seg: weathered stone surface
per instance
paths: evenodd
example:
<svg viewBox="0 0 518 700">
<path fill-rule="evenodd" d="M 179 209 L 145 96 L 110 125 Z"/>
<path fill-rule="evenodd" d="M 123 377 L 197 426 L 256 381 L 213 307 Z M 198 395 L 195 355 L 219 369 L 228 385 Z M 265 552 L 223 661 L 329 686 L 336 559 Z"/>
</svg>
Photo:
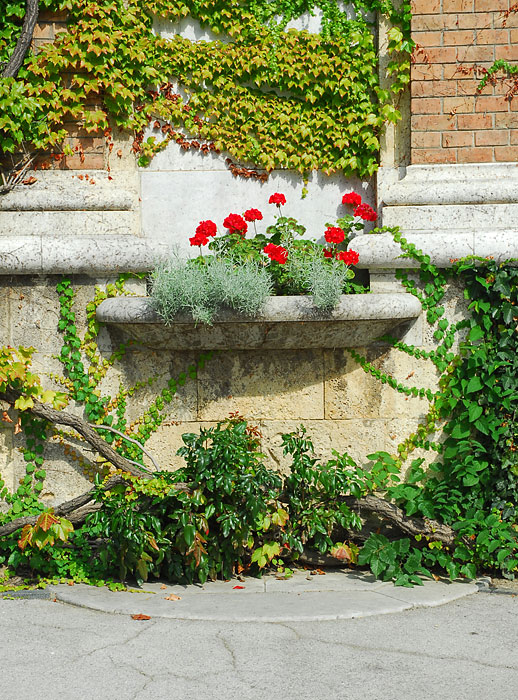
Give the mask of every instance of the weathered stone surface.
<svg viewBox="0 0 518 700">
<path fill-rule="evenodd" d="M 315 455 L 325 462 L 333 457 L 332 451 L 335 450 L 339 453 L 348 452 L 353 459 L 359 464 L 365 464 L 367 455 L 385 448 L 386 442 L 386 420 L 369 420 L 353 419 L 351 420 L 304 420 L 304 426 L 315 447 Z M 283 455 L 282 444 L 282 434 L 298 430 L 301 420 L 293 420 L 275 421 L 269 420 L 259 422 L 259 427 L 263 437 L 261 445 L 262 452 L 267 455 L 269 465 L 285 473 L 289 470 L 290 458 Z"/>
<path fill-rule="evenodd" d="M 409 333 L 409 324 L 404 321 L 413 321 L 420 315 L 421 307 L 417 299 L 410 294 L 389 294 L 343 295 L 337 307 L 330 312 L 322 312 L 315 308 L 309 296 L 280 297 L 269 297 L 262 309 L 254 318 L 247 318 L 235 311 L 222 311 L 215 317 L 213 325 L 195 324 L 189 314 L 179 314 L 173 323 L 166 326 L 152 309 L 151 301 L 147 298 L 121 297 L 106 300 L 97 309 L 97 320 L 116 325 L 144 344 L 157 348 L 265 349 L 286 348 L 356 347 L 372 341 L 386 333 L 397 334 L 400 323 L 404 333 Z"/>
<path fill-rule="evenodd" d="M 150 350 L 141 351 L 129 349 L 120 361 L 116 362 L 102 381 L 99 387 L 103 395 L 109 395 L 115 399 L 121 385 L 128 389 L 133 388 L 139 383 L 145 383 L 135 391 L 132 397 L 128 397 L 126 416 L 130 422 L 136 420 L 166 387 L 169 380 L 178 378 L 181 373 L 186 372 L 188 366 L 195 363 L 196 358 L 194 353 L 167 353 Z M 165 410 L 166 421 L 177 420 L 185 421 L 196 420 L 198 403 L 196 380 L 187 379 L 183 386 L 178 385 L 176 394 Z"/>
<path fill-rule="evenodd" d="M 41 223 L 42 219 L 35 213 L 54 212 L 116 211 L 121 212 L 136 209 L 138 204 L 137 181 L 136 175 L 131 176 L 128 172 L 122 173 L 112 173 L 97 171 L 39 171 L 28 173 L 37 179 L 30 187 L 17 187 L 0 198 L 0 212 L 29 212 L 34 214 L 34 220 Z M 10 232 L 9 229 L 2 229 L 2 233 Z M 20 230 L 20 234 L 27 235 L 26 231 Z M 76 232 L 69 227 L 68 232 Z"/>
<path fill-rule="evenodd" d="M 246 352 L 232 351 L 219 355 L 199 372 L 198 379 L 199 402 L 198 419 L 206 421 L 220 420 L 235 411 L 251 419 L 278 419 L 289 418 L 306 420 L 324 417 L 323 371 L 322 351 L 301 350 L 292 352 L 273 351 L 266 353 L 255 351 Z"/>
<path fill-rule="evenodd" d="M 342 193 L 354 189 L 360 192 L 367 202 L 373 203 L 373 189 L 356 179 L 348 180 L 340 176 L 327 177 L 320 173 L 311 175 L 307 195 L 303 200 L 300 196 L 302 185 L 300 175 L 287 171 L 274 171 L 266 184 L 250 179 L 234 178 L 226 167 L 223 156 L 206 158 L 190 154 L 182 155 L 177 153 L 174 143 L 156 158 L 153 165 L 154 170 L 142 170 L 141 175 L 142 205 L 142 235 L 147 238 L 157 238 L 177 247 L 180 253 L 189 255 L 191 251 L 188 239 L 193 233 L 200 220 L 211 219 L 220 224 L 230 212 L 241 213 L 251 206 L 262 210 L 264 218 L 260 223 L 260 231 L 265 231 L 267 226 L 274 223 L 277 212 L 276 207 L 267 203 L 270 195 L 275 192 L 285 193 L 287 204 L 283 208 L 283 214 L 294 217 L 307 228 L 307 237 L 322 241 L 326 223 L 332 222 L 347 212 L 341 202 Z"/>
<path fill-rule="evenodd" d="M 380 177 L 381 185 L 380 195 L 385 205 L 400 207 L 404 205 L 429 205 L 511 203 L 515 203 L 517 199 L 518 173 L 515 163 L 479 163 L 477 164 L 455 164 L 411 165 L 406 168 L 405 175 L 402 179 L 395 178 L 393 173 L 391 178 Z"/>
<path fill-rule="evenodd" d="M 4 482 L 6 487 L 11 491 L 13 490 L 14 484 L 13 453 L 12 455 L 13 445 L 13 429 L 11 425 L 0 422 L 0 476 Z M 0 499 L 0 511 L 2 508 L 2 502 Z"/>
<path fill-rule="evenodd" d="M 146 241 L 127 231 L 128 235 L 117 235 L 113 228 L 103 234 L 102 230 L 94 226 L 88 227 L 83 234 L 76 238 L 71 234 L 73 222 L 69 221 L 67 225 L 67 233 L 55 234 L 54 227 L 48 235 L 35 230 L 34 235 L 16 234 L 0 235 L 0 275 L 68 274 L 105 275 L 128 272 L 146 272 L 152 269 L 158 261 L 170 253 L 170 246 L 159 240 Z"/>
</svg>

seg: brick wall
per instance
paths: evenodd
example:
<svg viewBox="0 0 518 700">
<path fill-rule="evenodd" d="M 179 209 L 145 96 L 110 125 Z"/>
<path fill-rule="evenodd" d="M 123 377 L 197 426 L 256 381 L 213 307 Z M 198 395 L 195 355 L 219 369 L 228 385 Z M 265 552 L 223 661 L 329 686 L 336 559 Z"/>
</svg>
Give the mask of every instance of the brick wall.
<svg viewBox="0 0 518 700">
<path fill-rule="evenodd" d="M 418 45 L 412 66 L 411 97 L 411 163 L 461 163 L 518 161 L 518 96 L 513 100 L 505 99 L 512 82 L 500 80 L 478 92 L 477 87 L 486 69 L 498 58 L 518 63 L 518 3 L 514 0 L 412 0 L 412 27 L 413 39 Z"/>
<path fill-rule="evenodd" d="M 107 144 L 103 135 L 88 133 L 76 122 L 71 121 L 64 124 L 71 136 L 63 142 L 70 146 L 74 152 L 73 156 L 62 157 L 49 154 L 40 155 L 36 161 L 36 166 L 45 168 L 103 170 L 107 164 Z M 36 53 L 45 44 L 54 41 L 58 33 L 66 30 L 66 13 L 51 13 L 42 9 L 33 36 L 33 47 Z M 95 108 L 98 104 L 98 100 L 92 100 L 90 107 Z"/>
</svg>

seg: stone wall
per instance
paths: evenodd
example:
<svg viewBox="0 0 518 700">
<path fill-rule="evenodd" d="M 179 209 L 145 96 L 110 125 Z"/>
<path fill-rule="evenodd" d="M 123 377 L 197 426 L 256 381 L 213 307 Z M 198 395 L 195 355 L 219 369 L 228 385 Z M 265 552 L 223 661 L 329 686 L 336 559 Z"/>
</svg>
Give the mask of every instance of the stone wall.
<svg viewBox="0 0 518 700">
<path fill-rule="evenodd" d="M 508 100 L 509 80 L 486 85 L 479 93 L 478 86 L 486 70 L 497 60 L 517 61 L 518 57 L 518 14 L 507 10 L 516 3 L 511 0 L 413 0 L 412 34 L 417 47 L 412 68 L 411 98 L 412 140 L 411 162 L 415 164 L 432 163 L 481 163 L 518 161 L 518 102 Z"/>
<path fill-rule="evenodd" d="M 377 450 L 395 451 L 398 443 L 416 428 L 427 410 L 427 400 L 404 396 L 366 375 L 344 348 L 325 348 L 290 350 L 234 350 L 230 348 L 216 354 L 198 373 L 197 379 L 185 381 L 167 409 L 166 420 L 146 444 L 164 469 L 175 469 L 182 461 L 175 453 L 181 445 L 181 434 L 212 425 L 237 411 L 259 427 L 262 435 L 262 449 L 270 466 L 286 471 L 289 462 L 282 456 L 281 435 L 304 424 L 315 443 L 317 454 L 321 459 L 331 459 L 333 450 L 347 451 L 362 464 L 367 455 Z M 0 328 L 3 344 L 35 346 L 34 369 L 48 388 L 61 388 L 57 378 L 64 373 L 58 357 L 61 347 L 61 336 L 58 331 L 59 303 L 55 287 L 61 276 L 24 276 L 4 277 L 0 301 Z M 175 378 L 197 359 L 197 350 L 154 349 L 137 343 L 110 370 L 100 385 L 102 395 L 115 396 L 121 383 L 128 388 L 153 377 L 154 383 L 141 388 L 130 398 L 127 415 L 130 421 L 136 420 L 171 378 Z M 94 469 L 91 450 L 72 436 L 62 441 L 51 439 L 45 449 L 47 478 L 41 496 L 51 506 L 87 488 Z M 425 361 L 417 362 L 379 342 L 358 349 L 381 371 L 389 373 L 407 384 L 435 388 L 437 378 L 434 366 Z M 15 488 L 24 474 L 24 463 L 20 449 L 23 444 L 23 434 L 15 434 L 13 425 L 0 422 L 0 472 L 10 488 Z M 80 335 L 85 332 L 85 305 L 93 298 L 95 285 L 105 286 L 106 280 L 75 275 L 77 325 Z M 402 338 L 425 348 L 433 347 L 435 342 L 420 320 L 402 329 Z M 126 336 L 114 327 L 105 326 L 99 336 L 99 347 L 103 357 L 108 358 Z M 457 318 L 463 312 L 457 289 L 452 288 L 447 299 L 448 317 Z M 127 284 L 129 291 L 142 295 L 144 290 L 140 282 Z M 81 409 L 72 405 L 66 409 L 73 412 Z M 83 463 L 75 455 L 82 455 Z"/>
</svg>

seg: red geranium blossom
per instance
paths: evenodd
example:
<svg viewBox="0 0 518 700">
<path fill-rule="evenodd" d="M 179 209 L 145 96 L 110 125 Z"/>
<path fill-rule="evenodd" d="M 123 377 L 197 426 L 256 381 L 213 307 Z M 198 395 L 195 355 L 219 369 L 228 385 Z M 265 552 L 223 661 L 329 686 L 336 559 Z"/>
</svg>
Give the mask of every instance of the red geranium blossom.
<svg viewBox="0 0 518 700">
<path fill-rule="evenodd" d="M 329 249 L 324 248 L 323 251 L 324 257 L 327 258 L 333 258 L 334 256 L 334 251 Z"/>
<path fill-rule="evenodd" d="M 274 193 L 274 194 L 270 196 L 269 201 L 270 205 L 272 203 L 277 205 L 278 206 L 286 204 L 286 199 L 284 195 L 280 193 Z"/>
<path fill-rule="evenodd" d="M 232 214 L 232 213 L 227 216 L 223 222 L 223 226 L 229 230 L 229 233 L 238 233 L 244 237 L 246 233 L 248 226 L 243 217 L 237 214 Z"/>
<path fill-rule="evenodd" d="M 190 238 L 189 239 L 190 245 L 193 246 L 202 246 L 206 245 L 209 241 L 208 242 L 208 237 L 206 236 L 201 233 L 197 232 L 195 236 Z"/>
<path fill-rule="evenodd" d="M 354 212 L 354 216 L 357 216 L 364 220 L 369 221 L 376 221 L 377 215 L 373 208 L 366 204 L 361 204 L 355 208 Z"/>
<path fill-rule="evenodd" d="M 200 222 L 196 229 L 196 234 L 205 237 L 216 236 L 217 230 L 217 226 L 214 222 L 210 220 Z"/>
<path fill-rule="evenodd" d="M 342 199 L 342 203 L 345 204 L 351 204 L 355 206 L 359 206 L 362 202 L 362 199 L 360 195 L 354 192 L 350 192 L 345 194 Z"/>
<path fill-rule="evenodd" d="M 262 220 L 263 216 L 261 212 L 257 209 L 251 208 L 244 212 L 244 219 L 249 222 L 253 222 L 257 220 Z"/>
<path fill-rule="evenodd" d="M 326 241 L 329 243 L 333 243 L 338 244 L 342 243 L 345 237 L 345 233 L 341 228 L 337 227 L 328 227 L 325 232 L 324 236 Z"/>
<path fill-rule="evenodd" d="M 356 251 L 350 250 L 348 251 L 342 251 L 337 253 L 336 258 L 341 261 L 343 261 L 347 265 L 356 265 L 359 260 L 359 255 Z"/>
<path fill-rule="evenodd" d="M 282 246 L 269 243 L 264 247 L 264 251 L 272 261 L 276 261 L 280 264 L 285 264 L 287 260 L 288 256 L 288 251 Z"/>
</svg>

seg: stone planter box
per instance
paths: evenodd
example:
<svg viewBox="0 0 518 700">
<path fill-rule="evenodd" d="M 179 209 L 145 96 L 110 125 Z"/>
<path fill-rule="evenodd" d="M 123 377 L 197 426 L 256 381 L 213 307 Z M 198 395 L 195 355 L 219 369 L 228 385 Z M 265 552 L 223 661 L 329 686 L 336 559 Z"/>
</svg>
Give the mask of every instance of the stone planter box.
<svg viewBox="0 0 518 700">
<path fill-rule="evenodd" d="M 421 314 L 421 305 L 414 296 L 403 293 L 343 295 L 337 307 L 331 312 L 322 312 L 314 307 L 310 297 L 301 296 L 283 297 L 270 297 L 260 314 L 253 318 L 231 311 L 222 312 L 215 319 L 213 325 L 195 324 L 189 315 L 179 315 L 169 326 L 152 310 L 151 301 L 148 297 L 118 297 L 104 300 L 97 309 L 97 319 L 118 328 L 144 345 L 157 349 L 289 349 L 359 347 L 371 343 L 384 334 L 389 333 L 402 336 Z"/>
</svg>

